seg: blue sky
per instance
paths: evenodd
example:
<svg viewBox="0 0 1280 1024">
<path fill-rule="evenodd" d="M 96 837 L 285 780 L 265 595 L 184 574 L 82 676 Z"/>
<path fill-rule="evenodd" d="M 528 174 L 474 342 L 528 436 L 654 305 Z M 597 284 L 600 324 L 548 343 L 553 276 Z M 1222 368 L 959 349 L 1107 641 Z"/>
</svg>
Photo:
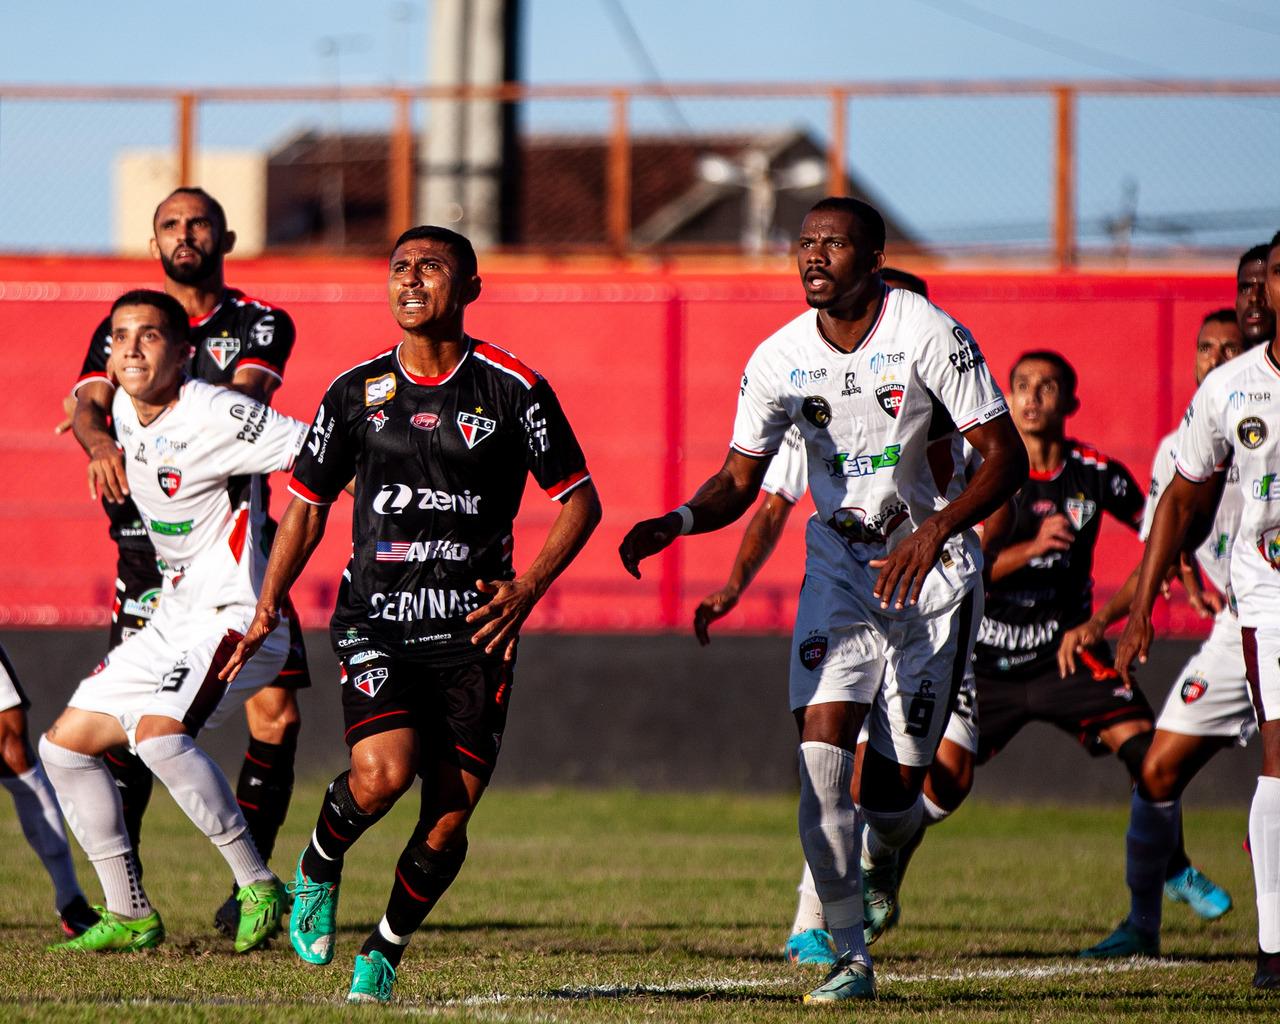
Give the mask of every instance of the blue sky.
<svg viewBox="0 0 1280 1024">
<path fill-rule="evenodd" d="M 1242 79 L 1276 77 L 1280 62 L 1280 6 L 1265 0 L 908 0 L 797 5 L 763 0 L 525 0 L 522 58 L 525 79 L 534 83 L 667 82 L 778 82 L 928 79 Z M 70 0 L 10 0 L 0 8 L 0 83 L 218 85 L 376 84 L 423 81 L 426 71 L 429 0 L 286 0 L 221 0 L 205 9 L 146 0 L 90 5 Z M 1280 198 L 1272 169 L 1280 158 L 1280 100 L 1227 99 L 1180 106 L 1163 99 L 1082 105 L 1079 201 L 1082 221 L 1115 213 L 1136 186 L 1140 214 L 1198 216 L 1198 240 L 1232 242 L 1249 227 L 1206 233 L 1215 215 L 1280 217 Z M 877 191 L 909 221 L 961 243 L 975 231 L 1011 230 L 1044 219 L 1048 107 L 1038 100 L 953 104 L 883 100 L 853 107 L 854 160 Z M 160 145 L 172 128 L 168 114 L 140 106 L 52 110 L 0 99 L 0 246 L 90 243 L 107 232 L 105 215 L 77 217 L 56 211 L 41 219 L 24 214 L 34 188 L 47 194 L 93 151 L 119 144 Z M 640 126 L 801 125 L 824 132 L 826 109 L 813 103 L 681 101 L 677 109 L 657 101 L 636 112 Z M 585 104 L 567 110 L 548 105 L 525 115 L 531 125 L 599 130 L 604 112 Z M 245 118 L 228 111 L 204 121 L 212 144 L 239 144 Z M 33 175 L 23 149 L 50 152 L 48 175 Z M 100 207 L 110 182 L 100 174 L 83 187 Z M 293 115 L 280 110 L 277 121 L 263 113 L 263 131 L 280 132 Z M 962 199 L 939 194 L 938 176 L 954 181 Z M 362 111 L 343 107 L 343 123 L 361 123 Z"/>
</svg>

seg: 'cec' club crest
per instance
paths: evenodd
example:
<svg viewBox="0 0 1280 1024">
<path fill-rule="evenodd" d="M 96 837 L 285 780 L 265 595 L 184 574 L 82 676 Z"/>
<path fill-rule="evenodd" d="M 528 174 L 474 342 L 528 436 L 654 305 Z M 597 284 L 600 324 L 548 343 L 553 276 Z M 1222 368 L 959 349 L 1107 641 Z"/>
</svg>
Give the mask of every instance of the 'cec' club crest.
<svg viewBox="0 0 1280 1024">
<path fill-rule="evenodd" d="M 1066 513 L 1073 527 L 1077 531 L 1081 530 L 1093 517 L 1096 511 L 1096 503 L 1090 500 L 1079 497 L 1066 499 L 1064 504 Z"/>
<path fill-rule="evenodd" d="M 1241 443 L 1248 449 L 1256 449 L 1264 443 L 1268 435 L 1267 427 L 1261 418 L 1254 416 L 1248 416 L 1238 422 L 1237 429 L 1237 435 Z"/>
<path fill-rule="evenodd" d="M 1183 681 L 1180 692 L 1180 697 L 1184 704 L 1194 703 L 1205 693 L 1208 687 L 1207 681 L 1197 676 L 1191 676 Z"/>
<path fill-rule="evenodd" d="M 808 671 L 813 671 L 822 663 L 828 650 L 828 638 L 824 635 L 809 635 L 800 645 L 798 651 L 801 663 Z"/>
<path fill-rule="evenodd" d="M 211 337 L 206 340 L 206 348 L 213 360 L 221 370 L 226 370 L 240 351 L 241 343 L 239 338 L 221 336 L 219 337 Z"/>
<path fill-rule="evenodd" d="M 897 418 L 902 404 L 904 393 L 904 384 L 895 381 L 880 385 L 876 389 L 876 396 L 882 409 L 893 418 Z"/>
<path fill-rule="evenodd" d="M 493 433 L 496 427 L 496 420 L 474 413 L 460 412 L 457 416 L 457 423 L 468 449 L 474 448 L 480 442 Z"/>
<path fill-rule="evenodd" d="M 182 470 L 175 466 L 161 466 L 157 471 L 158 484 L 167 497 L 171 498 L 175 496 L 180 487 L 182 476 Z"/>
</svg>

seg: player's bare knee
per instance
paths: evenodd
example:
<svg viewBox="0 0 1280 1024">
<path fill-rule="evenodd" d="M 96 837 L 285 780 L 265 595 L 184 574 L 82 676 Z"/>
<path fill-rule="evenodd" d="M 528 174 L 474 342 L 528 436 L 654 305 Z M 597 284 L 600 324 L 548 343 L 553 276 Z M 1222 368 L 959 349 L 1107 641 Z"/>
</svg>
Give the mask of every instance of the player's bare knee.
<svg viewBox="0 0 1280 1024">
<path fill-rule="evenodd" d="M 277 745 L 296 740 L 301 724 L 301 717 L 294 691 L 271 686 L 259 692 L 245 706 L 246 721 L 251 738 L 261 742 Z"/>
<path fill-rule="evenodd" d="M 964 762 L 953 764 L 936 761 L 931 767 L 924 786 L 925 795 L 939 807 L 949 811 L 954 811 L 961 805 L 971 791 L 974 778 L 973 762 L 971 758 Z"/>
<path fill-rule="evenodd" d="M 410 787 L 415 776 L 415 769 L 412 764 L 369 756 L 361 758 L 353 757 L 348 784 L 352 795 L 361 810 L 366 813 L 380 813 L 392 806 Z"/>
<path fill-rule="evenodd" d="M 0 721 L 0 776 L 7 777 L 21 774 L 29 770 L 32 766 L 34 759 L 24 728 L 17 728 L 9 721 Z"/>
<path fill-rule="evenodd" d="M 151 739 L 167 736 L 188 734 L 188 729 L 182 722 L 165 716 L 149 715 L 141 718 L 135 730 L 135 744 Z"/>
<path fill-rule="evenodd" d="M 1179 798 L 1183 787 L 1179 767 L 1175 760 L 1160 750 L 1158 746 L 1154 746 L 1142 760 L 1137 779 L 1139 795 L 1150 802 L 1163 802 Z"/>
</svg>

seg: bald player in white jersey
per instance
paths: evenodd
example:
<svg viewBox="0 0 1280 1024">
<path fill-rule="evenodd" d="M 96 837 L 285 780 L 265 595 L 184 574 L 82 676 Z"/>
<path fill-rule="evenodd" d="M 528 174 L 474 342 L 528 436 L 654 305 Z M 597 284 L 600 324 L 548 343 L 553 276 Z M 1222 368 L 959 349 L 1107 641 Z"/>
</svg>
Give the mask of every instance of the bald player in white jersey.
<svg viewBox="0 0 1280 1024">
<path fill-rule="evenodd" d="M 1258 346 L 1210 373 L 1189 404 L 1176 439 L 1176 471 L 1156 509 L 1128 622 L 1117 650 L 1116 665 L 1127 678 L 1133 659 L 1145 661 L 1152 635 L 1150 614 L 1164 574 L 1186 542 L 1195 521 L 1208 522 L 1213 518 L 1221 473 L 1233 464 L 1239 472 L 1236 481 L 1225 486 L 1237 489 L 1242 502 L 1240 521 L 1231 549 L 1230 588 L 1238 611 L 1247 680 L 1263 749 L 1261 772 L 1249 811 L 1249 839 L 1254 871 L 1259 933 L 1254 987 L 1272 990 L 1280 989 L 1280 502 L 1273 500 L 1274 485 L 1280 478 L 1280 348 L 1275 340 Z M 1266 291 L 1271 308 L 1280 307 L 1280 236 L 1273 237 L 1266 264 Z"/>
<path fill-rule="evenodd" d="M 856 200 L 830 198 L 817 203 L 805 219 L 798 242 L 798 264 L 810 309 L 757 347 L 743 376 L 731 450 L 722 469 L 683 507 L 633 526 L 619 548 L 624 567 L 638 578 L 640 561 L 662 550 L 679 535 L 719 529 L 738 518 L 754 501 L 768 465 L 792 424 L 804 435 L 812 495 L 819 514 L 808 522 L 806 572 L 792 645 L 789 700 L 800 731 L 800 836 L 839 958 L 825 982 L 805 997 L 811 1003 L 875 997 L 874 978 L 864 936 L 858 834 L 865 819 L 870 844 L 896 851 L 916 832 L 924 812 L 920 791 L 971 650 L 981 612 L 981 551 L 973 527 L 1013 495 L 1026 477 L 1026 452 L 981 352 L 967 330 L 919 296 L 882 285 L 884 224 L 877 210 Z M 965 434 L 985 460 L 967 486 L 958 469 L 939 481 L 927 457 L 929 438 L 954 431 Z M 870 720 L 859 809 L 850 797 L 854 752 L 862 723 Z"/>
<path fill-rule="evenodd" d="M 71 829 L 98 873 L 107 900 L 99 922 L 82 935 L 54 948 L 66 952 L 145 949 L 162 942 L 165 928 L 141 884 L 125 826 L 120 798 L 101 756 L 110 748 L 127 742 L 169 790 L 175 801 L 224 856 L 239 886 L 240 919 L 234 947 L 241 953 L 260 945 L 279 929 L 283 888 L 260 857 L 225 776 L 193 740 L 202 727 L 216 723 L 277 674 L 288 652 L 287 629 L 280 627 L 264 647 L 264 655 L 230 687 L 217 676 L 252 618 L 266 563 L 262 474 L 290 468 L 309 427 L 236 392 L 183 378 L 190 345 L 187 315 L 175 299 L 161 292 L 137 291 L 122 295 L 113 306 L 110 372 L 119 386 L 111 406 L 131 492 L 165 573 L 160 607 L 148 625 L 115 648 L 73 694 L 67 708 L 40 741 L 40 755 Z"/>
</svg>

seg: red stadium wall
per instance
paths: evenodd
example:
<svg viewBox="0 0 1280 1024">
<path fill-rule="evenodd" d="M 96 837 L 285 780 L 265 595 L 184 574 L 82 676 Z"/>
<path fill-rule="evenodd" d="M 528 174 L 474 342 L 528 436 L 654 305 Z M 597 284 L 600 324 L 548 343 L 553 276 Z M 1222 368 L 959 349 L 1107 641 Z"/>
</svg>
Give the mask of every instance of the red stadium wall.
<svg viewBox="0 0 1280 1024">
<path fill-rule="evenodd" d="M 605 506 L 605 523 L 530 622 L 539 629 L 598 630 L 685 628 L 700 597 L 724 581 L 742 528 L 685 541 L 649 564 L 639 584 L 624 574 L 615 548 L 632 521 L 670 509 L 722 464 L 743 364 L 756 343 L 803 308 L 794 275 L 603 268 L 599 271 L 508 268 L 487 273 L 484 294 L 468 316 L 471 333 L 511 349 L 551 379 L 580 437 Z M 0 322 L 11 398 L 0 413 L 0 515 L 5 545 L 0 561 L 0 625 L 102 622 L 113 591 L 113 556 L 101 511 L 88 499 L 82 451 L 69 435 L 54 436 L 62 399 L 75 379 L 88 339 L 111 299 L 127 287 L 157 282 L 153 262 L 67 258 L 0 260 Z M 1145 486 L 1156 440 L 1175 423 L 1193 389 L 1193 340 L 1202 314 L 1233 301 L 1231 275 L 951 274 L 929 273 L 932 298 L 971 328 L 1002 380 L 1016 354 L 1030 347 L 1060 349 L 1079 369 L 1082 406 L 1069 430 L 1127 465 Z M 286 307 L 297 322 L 299 340 L 276 406 L 308 420 L 325 386 L 341 370 L 395 343 L 397 331 L 386 307 L 382 265 L 372 262 L 242 260 L 230 266 L 233 284 Z M 723 629 L 787 630 L 802 571 L 802 515 L 796 515 L 776 555 Z M 349 510 L 340 503 L 332 515 L 328 535 L 294 592 L 307 624 L 320 627 L 328 618 L 335 583 L 349 550 Z M 1115 524 L 1104 530 L 1096 562 L 1100 596 L 1110 593 L 1135 563 L 1140 546 Z M 517 532 L 517 563 L 531 559 L 555 509 L 532 485 Z M 1168 627 L 1194 633 L 1201 627 L 1176 600 L 1164 613 Z M 273 503 L 278 513 L 288 496 L 277 478 Z"/>
</svg>

